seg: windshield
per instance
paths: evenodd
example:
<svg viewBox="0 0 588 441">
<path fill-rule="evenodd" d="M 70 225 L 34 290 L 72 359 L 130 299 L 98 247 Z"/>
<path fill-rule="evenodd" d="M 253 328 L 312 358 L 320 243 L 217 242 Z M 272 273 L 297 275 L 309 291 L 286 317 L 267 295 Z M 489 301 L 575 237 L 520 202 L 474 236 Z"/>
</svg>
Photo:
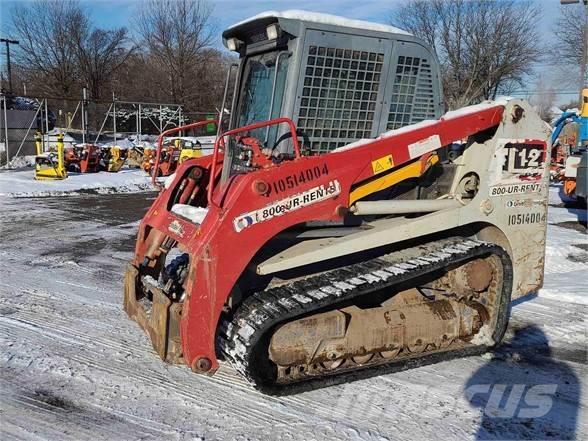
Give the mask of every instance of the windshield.
<svg viewBox="0 0 588 441">
<path fill-rule="evenodd" d="M 249 57 L 245 62 L 242 76 L 243 80 L 237 110 L 236 127 L 241 127 L 255 123 L 266 121 L 281 116 L 282 104 L 289 61 L 289 53 L 276 51 Z M 221 181 L 226 182 L 229 177 L 255 169 L 252 165 L 252 150 L 229 137 L 225 150 Z M 269 147 L 270 155 L 275 145 L 278 132 L 278 125 L 263 127 L 249 132 L 249 136 L 257 138 L 261 148 Z"/>
<path fill-rule="evenodd" d="M 283 95 L 289 61 L 289 57 L 284 54 L 278 57 L 279 52 L 272 52 L 250 57 L 246 60 L 243 72 L 243 81 L 240 96 L 240 100 L 238 112 L 238 126 L 243 126 L 281 116 Z M 274 125 L 270 129 L 266 139 L 266 128 L 258 129 L 250 133 L 262 142 L 272 147 L 276 139 L 277 129 Z M 278 71 L 276 77 L 276 64 L 278 64 Z M 272 103 L 272 89 L 274 98 Z"/>
</svg>

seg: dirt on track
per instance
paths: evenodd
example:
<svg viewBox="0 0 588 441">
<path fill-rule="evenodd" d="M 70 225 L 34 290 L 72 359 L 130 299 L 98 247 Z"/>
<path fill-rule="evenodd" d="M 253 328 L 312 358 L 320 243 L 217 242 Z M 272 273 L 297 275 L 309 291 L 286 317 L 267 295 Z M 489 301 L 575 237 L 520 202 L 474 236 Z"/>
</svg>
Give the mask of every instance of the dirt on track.
<svg viewBox="0 0 588 441">
<path fill-rule="evenodd" d="M 572 439 L 588 432 L 586 377 L 586 305 L 539 295 L 514 304 L 506 344 L 496 353 L 445 362 L 395 374 L 381 376 L 287 397 L 267 397 L 253 390 L 232 368 L 223 364 L 215 377 L 196 376 L 185 366 L 165 365 L 155 354 L 146 335 L 122 311 L 122 280 L 124 265 L 132 255 L 137 225 L 155 195 L 151 193 L 100 196 L 85 195 L 62 198 L 1 199 L 0 231 L 0 438 L 33 440 L 236 439 L 340 439 L 349 440 L 491 438 Z M 549 412 L 540 418 L 495 418 L 482 411 L 488 408 L 467 394 L 471 386 L 506 385 L 509 391 L 519 383 L 528 388 L 538 384 L 556 384 Z M 588 274 L 588 263 L 572 262 L 575 266 L 565 279 L 563 270 L 558 270 L 559 289 L 572 295 L 581 285 L 580 276 Z M 581 232 L 549 225 L 548 244 L 564 237 L 571 243 L 586 244 Z M 564 268 L 570 264 L 565 252 L 557 262 Z M 584 251 L 570 245 L 569 250 Z"/>
</svg>

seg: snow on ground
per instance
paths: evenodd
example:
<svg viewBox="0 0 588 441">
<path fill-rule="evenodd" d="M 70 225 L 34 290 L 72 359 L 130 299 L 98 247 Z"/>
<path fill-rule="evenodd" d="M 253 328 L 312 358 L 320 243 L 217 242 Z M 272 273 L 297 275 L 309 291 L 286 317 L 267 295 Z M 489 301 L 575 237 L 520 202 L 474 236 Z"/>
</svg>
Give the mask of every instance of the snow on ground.
<svg viewBox="0 0 588 441">
<path fill-rule="evenodd" d="M 588 255 L 588 237 L 586 233 L 587 211 L 582 208 L 573 206 L 571 199 L 562 194 L 562 185 L 553 185 L 550 189 L 550 202 L 548 232 L 548 239 L 546 245 L 546 254 L 544 287 L 540 290 L 539 295 L 546 298 L 560 299 L 588 305 L 588 273 L 587 269 Z M 574 281 L 574 290 L 569 289 L 570 281 Z"/>
<path fill-rule="evenodd" d="M 123 169 L 116 173 L 103 172 L 82 174 L 78 173 L 70 173 L 66 180 L 34 180 L 34 170 L 28 169 L 15 171 L 6 171 L 0 172 L 0 196 L 25 197 L 57 196 L 72 195 L 87 192 L 104 194 L 115 193 L 129 193 L 153 189 L 149 176 L 140 169 Z"/>
<path fill-rule="evenodd" d="M 494 353 L 454 360 L 287 397 L 268 397 L 256 392 L 226 364 L 212 378 L 193 374 L 187 367 L 163 364 L 154 352 L 146 335 L 122 311 L 122 277 L 126 261 L 131 257 L 137 224 L 155 195 L 151 193 L 99 195 L 84 194 L 66 198 L 21 199 L 0 197 L 0 241 L 0 440 L 34 440 L 209 440 L 268 440 L 509 439 L 583 439 L 588 431 L 588 384 L 585 286 L 588 272 L 585 225 L 585 213 L 562 205 L 554 188 L 549 216 L 545 287 L 536 296 L 515 302 L 505 344 Z"/>
</svg>

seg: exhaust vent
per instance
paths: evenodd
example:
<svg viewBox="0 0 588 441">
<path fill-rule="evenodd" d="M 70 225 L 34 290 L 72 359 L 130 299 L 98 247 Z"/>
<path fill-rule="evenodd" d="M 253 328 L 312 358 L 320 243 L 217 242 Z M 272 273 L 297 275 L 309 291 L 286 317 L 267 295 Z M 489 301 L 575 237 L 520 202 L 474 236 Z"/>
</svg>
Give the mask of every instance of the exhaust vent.
<svg viewBox="0 0 588 441">
<path fill-rule="evenodd" d="M 435 114 L 433 80 L 431 66 L 426 59 L 415 57 L 399 56 L 394 81 L 391 99 L 390 112 L 388 116 L 387 130 L 395 129 L 427 119 L 435 119 Z"/>
</svg>

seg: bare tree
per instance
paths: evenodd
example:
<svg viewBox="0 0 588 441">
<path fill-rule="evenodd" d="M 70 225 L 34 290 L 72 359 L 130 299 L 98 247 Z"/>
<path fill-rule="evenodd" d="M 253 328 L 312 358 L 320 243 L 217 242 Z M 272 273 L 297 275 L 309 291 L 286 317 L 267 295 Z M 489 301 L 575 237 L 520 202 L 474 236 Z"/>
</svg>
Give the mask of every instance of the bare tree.
<svg viewBox="0 0 588 441">
<path fill-rule="evenodd" d="M 23 3 L 16 5 L 12 11 L 12 34 L 21 42 L 15 54 L 15 62 L 25 69 L 42 73 L 45 78 L 45 92 L 53 94 L 57 93 L 66 96 L 70 94 L 75 83 L 77 67 L 76 51 L 70 35 L 71 30 L 84 25 L 84 14 L 77 1 L 73 0 L 39 0 L 29 3 Z"/>
<path fill-rule="evenodd" d="M 120 98 L 141 101 L 182 103 L 187 111 L 212 111 L 220 105 L 227 66 L 230 61 L 224 54 L 210 46 L 214 30 L 212 25 L 211 10 L 205 0 L 151 0 L 141 4 L 137 21 L 141 45 L 133 43 L 125 28 L 108 30 L 94 28 L 89 9 L 77 0 L 36 0 L 17 5 L 11 10 L 12 36 L 19 39 L 21 44 L 15 48 L 15 85 L 19 91 L 26 87 L 28 95 L 59 96 L 65 98 L 79 98 L 81 86 L 87 86 L 94 100 L 106 99 L 112 87 Z M 67 107 L 64 99 L 61 106 Z"/>
<path fill-rule="evenodd" d="M 493 1 L 489 0 L 408 0 L 403 6 L 393 13 L 391 20 L 395 25 L 406 29 L 427 42 L 436 50 L 440 61 L 445 98 L 449 108 L 456 108 L 483 100 L 495 98 L 498 93 L 504 93 L 522 84 L 526 77 L 532 73 L 534 63 L 540 60 L 542 55 L 537 27 L 539 12 L 536 6 L 528 2 L 511 0 Z"/>
<path fill-rule="evenodd" d="M 198 78 L 194 73 L 199 64 L 207 62 L 205 49 L 209 46 L 212 39 L 214 30 L 211 24 L 211 9 L 205 0 L 150 0 L 141 4 L 136 22 L 138 31 L 150 55 L 159 63 L 167 78 L 170 97 L 174 102 L 183 102 L 198 84 Z"/>
<path fill-rule="evenodd" d="M 584 5 L 581 3 L 577 5 L 574 4 L 561 6 L 560 15 L 556 21 L 554 31 L 556 43 L 551 52 L 551 59 L 560 72 L 559 78 L 562 84 L 569 87 L 581 87 L 583 83 L 585 63 L 584 58 L 588 52 L 588 27 L 586 27 L 586 17 L 587 11 Z"/>
<path fill-rule="evenodd" d="M 129 41 L 126 28 L 110 30 L 97 29 L 90 31 L 90 26 L 84 26 L 72 31 L 72 35 L 75 42 L 76 53 L 80 71 L 81 80 L 88 88 L 93 99 L 103 98 L 104 87 L 109 81 L 116 70 L 120 68 L 135 49 L 135 46 L 128 47 Z"/>
<path fill-rule="evenodd" d="M 159 102 L 169 102 L 168 82 L 164 72 L 160 68 L 158 61 L 150 57 L 148 53 L 144 53 L 138 50 L 129 56 L 121 67 L 116 72 L 114 76 L 114 88 L 119 91 L 119 96 L 123 96 L 129 100 L 136 101 Z"/>
</svg>

